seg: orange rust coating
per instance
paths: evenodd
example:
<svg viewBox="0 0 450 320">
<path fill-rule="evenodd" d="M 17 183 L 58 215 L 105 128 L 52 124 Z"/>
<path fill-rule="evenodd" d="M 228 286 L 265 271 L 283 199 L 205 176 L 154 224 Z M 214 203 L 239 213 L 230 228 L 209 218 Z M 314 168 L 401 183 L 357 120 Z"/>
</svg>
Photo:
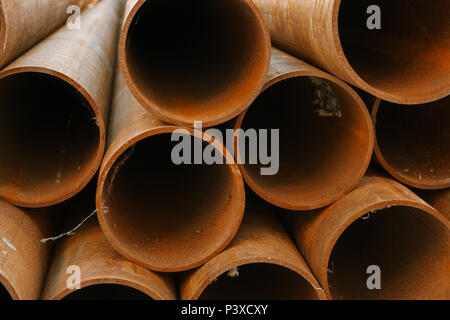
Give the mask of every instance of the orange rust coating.
<svg viewBox="0 0 450 320">
<path fill-rule="evenodd" d="M 8 63 L 12 61 L 31 47 L 62 25 L 70 17 L 67 12 L 67 8 L 72 5 L 76 5 L 82 10 L 92 5 L 99 0 L 44 0 L 22 1 L 14 0 L 0 0 L 0 69 Z"/>
<path fill-rule="evenodd" d="M 244 212 L 245 202 L 245 193 L 243 179 L 232 156 L 220 142 L 206 135 L 202 137 L 199 131 L 186 128 L 189 139 L 202 139 L 203 145 L 212 146 L 230 164 L 204 165 L 174 165 L 171 159 L 171 133 L 182 128 L 163 123 L 142 107 L 130 93 L 119 70 L 118 71 L 108 134 L 108 149 L 100 169 L 96 203 L 100 224 L 106 236 L 116 250 L 128 259 L 151 270 L 166 272 L 184 271 L 199 266 L 224 249 L 231 241 L 238 229 Z"/>
<path fill-rule="evenodd" d="M 133 288 L 156 300 L 176 300 L 176 292 L 171 275 L 155 273 L 126 260 L 115 251 L 109 244 L 96 220 L 90 220 L 73 235 L 62 240 L 55 249 L 42 297 L 46 300 L 56 300 L 63 299 L 74 293 L 81 293 L 84 288 L 100 285 L 110 284 Z M 66 273 L 70 266 L 78 266 L 80 270 L 80 289 L 68 289 L 67 280 L 71 273 Z M 94 297 L 101 300 L 101 297 Z"/>
<path fill-rule="evenodd" d="M 90 180 L 100 165 L 104 151 L 106 134 L 105 130 L 110 100 L 118 33 L 120 25 L 119 20 L 124 10 L 124 2 L 115 0 L 104 0 L 81 15 L 81 30 L 69 30 L 66 25 L 0 72 L 0 115 L 2 131 L 0 145 L 0 151 L 4 156 L 0 166 L 0 196 L 14 204 L 26 207 L 40 207 L 49 206 L 63 201 L 78 193 Z M 16 112 L 11 115 L 11 108 Z"/>
<path fill-rule="evenodd" d="M 326 299 L 323 291 L 279 219 L 269 207 L 261 199 L 247 200 L 247 205 L 243 222 L 236 236 L 228 247 L 221 253 L 199 268 L 185 273 L 181 275 L 180 290 L 180 298 L 186 300 L 192 300 L 201 298 L 206 299 L 252 299 Z M 269 265 L 280 267 L 278 270 L 290 271 L 290 278 L 279 277 L 268 268 Z M 243 274 L 242 270 L 256 265 L 265 266 L 264 272 L 259 269 L 252 269 L 253 275 Z M 235 281 L 234 285 L 222 285 L 227 281 Z M 233 269 L 237 270 L 236 274 L 230 276 L 228 272 Z M 275 286 L 270 285 L 272 279 L 278 282 Z M 251 280 L 245 278 L 250 276 Z"/>
<path fill-rule="evenodd" d="M 45 278 L 52 245 L 51 243 L 42 244 L 41 239 L 48 237 L 52 231 L 52 222 L 49 212 L 39 212 L 36 210 L 28 209 L 28 210 L 17 208 L 4 201 L 0 200 L 0 285 L 8 291 L 10 298 L 17 300 L 35 300 L 39 298 Z"/>
<path fill-rule="evenodd" d="M 421 189 L 444 189 L 450 187 L 450 96 L 431 103 L 411 106 L 394 104 L 378 99 L 374 102 L 371 114 L 375 132 L 375 143 L 374 152 L 377 160 L 394 178 L 407 185 Z"/>
<path fill-rule="evenodd" d="M 340 80 L 301 61 L 273 47 L 271 67 L 263 91 L 251 106 L 237 118 L 235 129 L 280 129 L 280 166 L 277 174 L 270 176 L 264 176 L 260 174 L 261 165 L 250 164 L 240 156 L 240 148 L 236 148 L 238 164 L 246 182 L 260 197 L 273 204 L 286 209 L 297 210 L 309 210 L 325 206 L 335 201 L 351 190 L 359 181 L 367 170 L 372 154 L 374 142 L 373 127 L 366 107 L 361 99 L 352 88 Z M 314 103 L 329 94 L 328 90 L 332 91 L 332 98 L 337 102 L 340 116 L 319 114 L 323 110 Z M 313 79 L 320 82 L 320 87 L 313 83 Z M 238 136 L 237 143 L 243 142 Z M 335 102 L 324 100 L 326 104 Z"/>
<path fill-rule="evenodd" d="M 329 298 L 341 299 L 448 299 L 450 295 L 448 284 L 450 260 L 449 241 L 449 221 L 441 214 L 401 184 L 371 171 L 362 180 L 357 188 L 333 204 L 326 208 L 310 212 L 303 212 L 296 215 L 288 214 L 283 216 L 294 239 Z M 366 274 L 366 268 L 370 265 L 379 265 L 381 272 L 381 290 L 367 290 L 366 281 L 371 274 Z"/>
<path fill-rule="evenodd" d="M 251 0 L 193 0 L 189 1 L 143 0 L 128 0 L 126 17 L 122 30 L 119 48 L 119 58 L 126 82 L 132 93 L 142 105 L 160 119 L 169 123 L 192 127 L 194 121 L 202 121 L 205 127 L 221 124 L 235 117 L 248 107 L 258 94 L 262 87 L 270 64 L 270 36 L 261 14 Z M 159 30 L 164 24 L 164 31 Z"/>
<path fill-rule="evenodd" d="M 446 96 L 450 93 L 450 50 L 447 44 L 450 39 L 450 27 L 447 23 L 450 1 L 398 0 L 394 1 L 372 0 L 327 0 L 305 1 L 277 0 L 253 0 L 261 11 L 268 26 L 274 45 L 312 64 L 325 70 L 346 81 L 387 101 L 404 104 L 414 104 L 430 102 Z M 366 13 L 370 5 L 378 5 L 381 9 L 381 29 L 370 30 L 367 26 L 367 22 L 373 14 Z"/>
</svg>

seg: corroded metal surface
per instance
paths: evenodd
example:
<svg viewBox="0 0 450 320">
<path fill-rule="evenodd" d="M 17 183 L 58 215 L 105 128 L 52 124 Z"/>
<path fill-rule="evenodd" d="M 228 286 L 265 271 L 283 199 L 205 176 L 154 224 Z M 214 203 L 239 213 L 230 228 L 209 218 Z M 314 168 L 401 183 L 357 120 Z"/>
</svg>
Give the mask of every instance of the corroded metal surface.
<svg viewBox="0 0 450 320">
<path fill-rule="evenodd" d="M 256 197 L 248 201 L 244 219 L 240 229 L 230 245 L 221 253 L 199 268 L 185 273 L 181 276 L 180 289 L 180 295 L 182 299 L 280 299 L 325 299 L 324 293 L 314 276 L 282 225 L 279 219 L 269 207 Z"/>
<path fill-rule="evenodd" d="M 0 107 L 1 131 L 0 152 L 4 155 L 0 164 L 0 196 L 17 205 L 29 207 L 40 207 L 53 205 L 69 198 L 79 192 L 93 176 L 100 164 L 104 153 L 107 115 L 108 115 L 119 24 L 124 2 L 113 0 L 105 0 L 83 13 L 81 30 L 70 30 L 65 26 L 30 50 L 0 73 Z"/>
<path fill-rule="evenodd" d="M 100 170 L 97 194 L 97 206 L 100 223 L 108 239 L 116 250 L 128 259 L 152 270 L 168 272 L 181 271 L 193 268 L 204 263 L 224 249 L 234 236 L 240 224 L 244 212 L 245 202 L 245 191 L 242 177 L 231 155 L 218 140 L 213 140 L 207 135 L 201 136 L 201 130 L 185 129 L 190 140 L 202 139 L 203 146 L 213 147 L 229 164 L 204 165 L 176 165 L 172 163 L 171 152 L 175 143 L 171 141 L 171 135 L 175 130 L 183 128 L 163 123 L 142 107 L 131 95 L 122 76 L 118 72 L 109 129 L 108 148 Z"/>
<path fill-rule="evenodd" d="M 83 289 L 104 285 L 116 285 L 133 288 L 156 300 L 172 300 L 177 298 L 173 280 L 171 274 L 159 274 L 146 269 L 126 260 L 113 249 L 106 239 L 94 217 L 76 232 L 76 234 L 64 239 L 57 245 L 52 260 L 42 298 L 51 300 L 69 298 L 75 294 L 80 295 L 84 300 L 90 297 L 83 297 Z M 69 288 L 67 284 L 76 285 L 76 281 L 68 281 L 68 279 L 75 271 L 71 266 L 79 267 L 80 274 L 80 289 Z M 118 299 L 126 299 L 128 296 L 117 296 Z M 100 294 L 93 299 L 103 299 Z"/>
<path fill-rule="evenodd" d="M 377 160 L 392 176 L 401 182 L 413 187 L 423 189 L 442 189 L 450 187 L 450 96 L 431 103 L 411 106 L 394 104 L 377 99 L 372 108 L 372 118 L 374 125 L 376 141 L 374 150 Z"/>
<path fill-rule="evenodd" d="M 261 11 L 269 28 L 274 45 L 316 66 L 324 69 L 342 79 L 385 100 L 397 103 L 412 104 L 430 102 L 446 96 L 450 93 L 450 50 L 448 46 L 450 31 L 447 14 L 450 10 L 450 1 L 428 1 L 414 0 L 410 1 L 334 0 L 301 1 L 279 0 L 253 0 Z M 366 13 L 370 5 L 378 5 L 381 9 L 381 30 L 371 30 L 366 26 L 370 15 Z"/>
<path fill-rule="evenodd" d="M 342 299 L 448 299 L 450 295 L 447 282 L 442 280 L 448 278 L 450 256 L 449 243 L 449 220 L 404 186 L 375 172 L 370 172 L 363 179 L 357 188 L 327 208 L 311 212 L 284 215 L 291 233 L 309 265 L 330 298 Z M 370 265 L 377 265 L 381 271 L 381 290 L 370 290 L 366 283 L 370 275 L 366 271 Z"/>
<path fill-rule="evenodd" d="M 62 25 L 70 17 L 67 13 L 67 8 L 72 5 L 76 5 L 81 9 L 85 9 L 99 0 L 36 0 L 30 1 L 8 0 L 0 0 L 0 68 L 12 61 L 31 47 Z"/>
<path fill-rule="evenodd" d="M 151 0 L 129 0 L 127 7 L 127 16 L 123 25 L 120 43 L 120 60 L 125 79 L 132 93 L 142 105 L 164 121 L 178 125 L 193 126 L 193 121 L 203 121 L 204 127 L 220 124 L 238 115 L 254 100 L 264 83 L 270 60 L 270 37 L 262 17 L 251 0 L 221 0 L 211 1 L 203 0 L 179 1 Z M 164 32 L 158 30 L 164 25 Z"/>
<path fill-rule="evenodd" d="M 271 67 L 263 92 L 248 109 L 237 118 L 235 129 L 280 129 L 280 148 L 279 171 L 274 175 L 261 176 L 260 169 L 264 165 L 240 164 L 246 161 L 239 153 L 240 148 L 236 148 L 238 163 L 245 180 L 258 195 L 275 205 L 291 210 L 309 210 L 325 206 L 335 201 L 351 190 L 359 181 L 365 173 L 372 155 L 374 136 L 369 114 L 363 102 L 353 89 L 340 80 L 301 61 L 273 47 Z M 245 137 L 238 136 L 238 143 L 245 143 Z"/>
<path fill-rule="evenodd" d="M 53 228 L 52 216 L 49 210 L 25 209 L 16 208 L 4 201 L 0 201 L 0 286 L 5 287 L 12 299 L 29 300 L 34 300 L 39 298 L 45 278 L 47 273 L 47 269 L 52 247 L 52 243 L 42 243 L 40 240 L 50 236 Z"/>
</svg>

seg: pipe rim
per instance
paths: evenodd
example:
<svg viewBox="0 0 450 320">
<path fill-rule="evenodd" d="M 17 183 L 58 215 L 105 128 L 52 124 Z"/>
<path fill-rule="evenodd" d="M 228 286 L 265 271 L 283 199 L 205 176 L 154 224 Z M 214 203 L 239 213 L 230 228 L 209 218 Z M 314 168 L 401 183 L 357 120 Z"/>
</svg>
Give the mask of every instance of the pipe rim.
<svg viewBox="0 0 450 320">
<path fill-rule="evenodd" d="M 260 255 L 249 255 L 241 254 L 245 256 L 229 260 L 224 265 L 217 261 L 221 257 L 217 256 L 210 260 L 206 266 L 210 266 L 209 268 L 205 268 L 207 272 L 202 276 L 202 280 L 193 294 L 185 298 L 188 300 L 198 300 L 208 286 L 216 279 L 231 269 L 247 265 L 261 263 L 279 266 L 294 272 L 305 280 L 309 284 L 319 300 L 326 300 L 326 295 L 313 275 L 307 273 L 303 270 L 295 265 L 279 257 L 271 257 Z"/>
<path fill-rule="evenodd" d="M 129 71 L 129 65 L 127 60 L 126 49 L 131 24 L 137 14 L 142 7 L 148 0 L 139 0 L 130 11 L 127 16 L 122 26 L 119 43 L 119 63 L 126 83 L 131 93 L 142 106 L 158 118 L 168 123 L 180 126 L 194 127 L 193 121 L 187 121 L 169 115 L 160 108 L 154 104 L 150 104 L 134 83 L 132 76 Z M 264 85 L 270 67 L 271 53 L 271 40 L 268 28 L 261 13 L 252 0 L 242 0 L 251 10 L 257 19 L 265 44 L 266 54 L 264 70 L 257 85 L 252 93 L 244 104 L 236 106 L 233 110 L 226 115 L 220 118 L 211 120 L 202 120 L 204 128 L 221 124 L 236 117 L 249 107 L 253 101 L 257 98 Z"/>
<path fill-rule="evenodd" d="M 330 262 L 331 255 L 337 242 L 346 230 L 356 221 L 362 217 L 375 210 L 380 210 L 389 207 L 407 207 L 420 210 L 430 215 L 435 218 L 449 229 L 450 227 L 450 222 L 440 213 L 435 209 L 425 203 L 421 203 L 415 200 L 404 200 L 397 199 L 393 200 L 388 200 L 379 202 L 368 206 L 348 216 L 335 232 L 332 239 L 326 247 L 325 254 L 324 254 L 326 266 L 325 268 L 321 268 L 321 277 L 324 281 L 323 288 L 328 299 L 334 299 L 329 289 L 329 281 L 327 268 Z"/>
<path fill-rule="evenodd" d="M 58 196 L 48 200 L 36 202 L 2 196 L 4 198 L 13 205 L 28 208 L 49 207 L 60 203 L 78 194 L 89 182 L 93 178 L 99 167 L 102 161 L 105 148 L 106 134 L 106 128 L 105 123 L 98 106 L 88 91 L 83 88 L 78 82 L 62 73 L 51 69 L 39 67 L 18 67 L 0 72 L 0 80 L 4 79 L 12 75 L 16 75 L 24 73 L 35 73 L 47 75 L 54 77 L 64 82 L 75 90 L 86 99 L 89 104 L 91 111 L 95 114 L 99 137 L 97 152 L 94 163 L 89 170 L 89 173 L 82 179 L 80 183 L 73 186 L 72 191 Z"/>
<path fill-rule="evenodd" d="M 375 136 L 374 152 L 376 159 L 387 172 L 396 179 L 405 184 L 411 186 L 415 188 L 426 190 L 436 190 L 448 188 L 450 187 L 450 176 L 449 178 L 449 182 L 420 182 L 414 179 L 409 176 L 402 174 L 393 168 L 389 163 L 384 157 L 380 147 L 378 143 L 376 125 L 378 111 L 383 99 L 376 98 L 371 113 L 371 115 Z"/>
<path fill-rule="evenodd" d="M 88 287 L 92 287 L 98 285 L 109 284 L 114 285 L 118 285 L 134 289 L 146 295 L 150 298 L 154 300 L 165 300 L 169 299 L 162 294 L 158 293 L 156 288 L 144 285 L 143 283 L 136 280 L 125 279 L 117 276 L 110 276 L 106 277 L 94 277 L 80 281 L 81 289 L 73 289 L 65 288 L 61 291 L 52 296 L 46 297 L 45 296 L 45 300 L 61 300 L 71 294 Z"/>
<path fill-rule="evenodd" d="M 177 272 L 189 270 L 199 266 L 203 264 L 224 250 L 233 239 L 238 231 L 244 215 L 245 205 L 245 192 L 244 183 L 240 172 L 232 156 L 226 148 L 217 140 L 215 140 L 211 143 L 211 137 L 204 133 L 190 128 L 185 128 L 167 125 L 169 126 L 162 126 L 143 131 L 131 139 L 127 139 L 127 142 L 122 144 L 111 153 L 107 152 L 105 156 L 106 161 L 102 164 L 99 175 L 96 196 L 96 200 L 97 214 L 101 228 L 111 246 L 128 260 L 153 271 L 164 272 Z M 235 184 L 235 188 L 238 189 L 241 196 L 240 207 L 238 211 L 234 213 L 234 224 L 230 228 L 224 242 L 218 247 L 202 259 L 183 266 L 174 266 L 166 267 L 150 264 L 144 261 L 145 260 L 128 252 L 128 251 L 114 235 L 114 231 L 110 227 L 108 222 L 107 215 L 103 209 L 104 198 L 103 191 L 110 171 L 116 162 L 124 152 L 137 143 L 151 137 L 163 134 L 168 134 L 179 129 L 190 131 L 190 137 L 195 137 L 215 146 L 215 149 L 219 151 L 230 164 L 226 165 Z"/>
<path fill-rule="evenodd" d="M 360 110 L 364 118 L 368 133 L 368 146 L 364 161 L 358 174 L 349 182 L 347 186 L 334 196 L 329 196 L 320 201 L 305 205 L 293 205 L 279 201 L 276 197 L 273 197 L 257 185 L 247 172 L 239 154 L 239 150 L 236 146 L 239 140 L 236 137 L 235 144 L 235 156 L 237 160 L 237 164 L 246 182 L 255 193 L 263 199 L 270 203 L 282 208 L 290 210 L 309 210 L 321 208 L 336 201 L 349 192 L 355 187 L 365 174 L 369 166 L 372 156 L 375 140 L 373 126 L 370 115 L 363 101 L 359 95 L 342 81 L 326 73 L 322 72 L 315 73 L 306 71 L 293 71 L 278 76 L 272 79 L 265 84 L 260 94 L 263 93 L 271 87 L 285 80 L 309 76 L 321 78 L 334 83 L 345 91 L 354 99 Z M 235 125 L 235 130 L 241 128 L 244 120 L 249 108 L 248 108 L 238 116 Z"/>
<path fill-rule="evenodd" d="M 444 84 L 439 88 L 434 88 L 428 93 L 422 93 L 421 97 L 412 98 L 405 95 L 400 96 L 383 90 L 378 89 L 367 82 L 361 77 L 351 65 L 346 55 L 340 38 L 339 27 L 339 17 L 340 7 L 342 0 L 334 0 L 332 11 L 331 31 L 334 39 L 333 43 L 335 50 L 343 68 L 355 85 L 377 97 L 390 102 L 401 104 L 422 104 L 435 101 L 445 97 L 450 94 L 450 86 Z"/>
</svg>

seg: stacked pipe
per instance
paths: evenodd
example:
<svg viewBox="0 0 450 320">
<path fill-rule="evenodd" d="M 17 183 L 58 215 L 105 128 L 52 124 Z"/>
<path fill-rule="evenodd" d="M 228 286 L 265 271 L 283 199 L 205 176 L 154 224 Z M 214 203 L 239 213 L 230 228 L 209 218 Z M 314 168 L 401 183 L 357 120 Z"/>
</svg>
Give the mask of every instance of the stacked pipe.
<svg viewBox="0 0 450 320">
<path fill-rule="evenodd" d="M 65 26 L 38 44 L 0 72 L 0 151 L 2 155 L 0 169 L 0 196 L 13 204 L 26 207 L 41 207 L 53 205 L 68 199 L 77 193 L 91 180 L 101 163 L 105 146 L 107 118 L 108 113 L 117 35 L 121 13 L 121 1 L 102 1 L 83 15 L 83 24 L 81 30 L 72 30 Z M 38 10 L 51 10 L 45 6 Z M 46 23 L 45 14 L 42 23 Z"/>
<path fill-rule="evenodd" d="M 450 189 L 450 29 L 446 19 L 450 8 L 448 1 L 252 0 L 60 0 L 0 1 L 0 299 L 90 300 L 103 299 L 207 300 L 212 299 L 316 299 L 450 299 L 449 267 Z M 381 25 L 369 29 L 370 8 L 381 11 Z M 183 162 L 173 158 L 183 143 Z M 215 161 L 203 159 L 206 151 Z M 79 18 L 77 27 L 69 24 Z"/>
<path fill-rule="evenodd" d="M 375 172 L 369 172 L 362 180 L 357 188 L 330 206 L 315 212 L 295 214 L 290 213 L 285 216 L 286 222 L 297 244 L 303 253 L 329 298 L 342 299 L 448 299 L 448 265 L 450 261 L 450 252 L 448 247 L 450 223 L 448 219 L 404 186 Z M 367 290 L 367 272 L 374 265 L 382 270 L 383 284 L 380 290 Z"/>
<path fill-rule="evenodd" d="M 171 300 L 176 299 L 176 294 L 173 277 L 169 274 L 162 274 L 150 271 L 127 260 L 116 252 L 106 239 L 95 217 L 88 219 L 71 237 L 63 238 L 57 243 L 52 256 L 41 299 L 50 300 L 84 300 L 88 299 L 97 300 L 125 299 L 144 300 L 150 299 L 161 300 Z M 58 207 L 58 214 L 66 216 L 65 223 L 60 226 L 61 230 L 72 229 L 81 220 L 95 209 L 95 195 L 96 187 L 95 183 L 90 183 L 80 194 Z"/>
<path fill-rule="evenodd" d="M 9 299 L 19 299 L 23 300 L 38 299 L 42 289 L 46 274 L 51 252 L 52 243 L 42 243 L 41 239 L 49 237 L 55 230 L 54 218 L 50 209 L 23 209 L 15 207 L 5 201 L 0 200 L 0 216 L 1 220 L 0 231 L 0 300 Z"/>
<path fill-rule="evenodd" d="M 192 126 L 194 121 L 202 121 L 205 127 L 219 124 L 231 119 L 241 113 L 254 100 L 262 86 L 269 66 L 270 56 L 270 41 L 268 31 L 259 12 L 251 0 L 208 1 L 202 0 L 180 1 L 163 1 L 129 0 L 127 7 L 127 11 L 120 41 L 120 61 L 125 78 L 130 89 L 139 102 L 161 119 L 174 124 Z M 164 31 L 159 30 L 163 25 Z"/>
<path fill-rule="evenodd" d="M 271 208 L 255 197 L 249 196 L 244 220 L 237 235 L 226 249 L 201 267 L 185 273 L 181 277 L 180 294 L 182 299 L 254 299 L 325 299 L 324 293 L 308 266 L 279 220 Z"/>
<path fill-rule="evenodd" d="M 245 205 L 244 186 L 240 172 L 231 155 L 219 141 L 214 141 L 200 132 L 186 128 L 185 138 L 193 140 L 192 149 L 197 140 L 200 145 L 213 147 L 229 165 L 174 165 L 171 159 L 171 151 L 176 143 L 171 140 L 172 134 L 183 127 L 164 123 L 142 107 L 130 93 L 119 70 L 116 79 L 115 90 L 108 138 L 109 146 L 99 173 L 97 196 L 97 207 L 99 219 L 106 236 L 117 251 L 130 260 L 153 270 L 168 272 L 182 271 L 199 266 L 224 249 L 234 236 L 242 220 Z"/>
<path fill-rule="evenodd" d="M 260 165 L 245 164 L 240 166 L 247 183 L 261 197 L 271 203 L 284 208 L 295 210 L 305 210 L 323 207 L 335 201 L 351 190 L 363 176 L 369 164 L 373 148 L 374 138 L 370 116 L 361 99 L 348 85 L 336 78 L 277 49 L 273 47 L 271 67 L 263 91 L 254 103 L 236 119 L 236 129 L 265 128 L 280 129 L 280 165 L 278 173 L 274 175 L 260 175 Z M 237 147 L 237 156 L 240 164 L 245 162 Z M 245 142 L 238 139 L 238 144 Z"/>
<path fill-rule="evenodd" d="M 76 6 L 81 10 L 90 7 L 99 0 L 62 0 L 58 1 L 46 0 L 28 1 L 6 0 L 0 0 L 0 67 L 3 67 L 25 52 L 27 50 L 61 26 L 67 19 L 67 11 L 72 6 Z M 22 31 L 27 30 L 27 32 Z"/>
<path fill-rule="evenodd" d="M 343 0 L 292 1 L 286 0 L 254 0 L 264 17 L 275 45 L 297 56 L 382 99 L 396 103 L 413 104 L 430 102 L 446 96 L 450 93 L 449 83 L 450 53 L 447 45 L 450 32 L 446 16 L 450 9 L 450 3 L 446 1 L 425 1 L 421 0 L 401 1 L 365 0 L 361 1 Z M 381 9 L 382 25 L 369 28 L 367 22 L 372 5 Z"/>
<path fill-rule="evenodd" d="M 376 132 L 375 156 L 378 162 L 396 179 L 409 186 L 421 189 L 444 189 L 450 187 L 450 131 L 449 127 L 450 111 L 450 96 L 430 103 L 411 106 L 398 105 L 377 99 L 372 108 L 372 117 Z"/>
</svg>

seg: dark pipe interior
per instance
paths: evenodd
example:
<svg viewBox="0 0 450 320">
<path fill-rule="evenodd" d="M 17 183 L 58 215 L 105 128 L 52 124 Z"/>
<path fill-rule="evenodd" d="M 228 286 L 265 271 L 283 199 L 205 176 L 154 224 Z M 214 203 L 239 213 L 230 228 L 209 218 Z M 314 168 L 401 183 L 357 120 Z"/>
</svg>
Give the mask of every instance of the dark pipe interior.
<svg viewBox="0 0 450 320">
<path fill-rule="evenodd" d="M 179 142 L 171 142 L 171 134 L 160 134 L 140 141 L 117 160 L 115 166 L 111 169 L 106 181 L 103 196 L 106 202 L 105 216 L 108 220 L 108 227 L 113 231 L 115 240 L 135 257 L 139 257 L 149 264 L 162 267 L 184 266 L 198 261 L 217 249 L 230 234 L 230 230 L 236 225 L 236 211 L 239 206 L 239 191 L 234 188 L 231 170 L 228 165 L 174 165 L 171 158 L 172 148 Z"/>
<path fill-rule="evenodd" d="M 12 298 L 6 288 L 0 283 L 0 301 L 11 300 L 12 300 Z"/>
<path fill-rule="evenodd" d="M 446 98 L 433 103 L 411 106 L 399 105 L 381 101 L 376 117 L 376 130 L 378 146 L 384 159 L 398 174 L 415 183 L 425 186 L 450 186 L 450 96 Z"/>
<path fill-rule="evenodd" d="M 339 15 L 339 31 L 341 43 L 345 54 L 349 62 L 362 79 L 378 89 L 409 97 L 418 97 L 444 89 L 449 86 L 450 50 L 448 44 L 450 40 L 450 25 L 448 21 L 448 14 L 450 10 L 450 1 L 408 0 L 341 0 Z M 366 25 L 367 19 L 371 16 L 365 12 L 370 5 L 378 5 L 381 10 L 381 30 L 369 30 Z"/>
<path fill-rule="evenodd" d="M 362 169 L 368 151 L 369 137 L 368 123 L 365 119 L 361 108 L 357 106 L 355 100 L 343 89 L 331 82 L 323 80 L 333 92 L 333 98 L 339 102 L 341 116 L 320 116 L 318 113 L 321 108 L 313 102 L 317 100 L 317 88 L 308 77 L 297 77 L 280 82 L 269 88 L 258 97 L 249 109 L 243 120 L 242 129 L 280 129 L 280 166 L 278 174 L 262 176 L 260 172 L 261 164 L 252 165 L 247 158 L 245 168 L 251 179 L 268 195 L 284 204 L 310 206 L 321 204 L 324 198 L 335 195 L 351 184 Z"/>
<path fill-rule="evenodd" d="M 337 299 L 447 299 L 449 295 L 448 276 L 448 265 L 450 258 L 448 231 L 440 221 L 418 209 L 407 207 L 391 207 L 371 214 L 365 219 L 359 219 L 349 226 L 338 240 L 332 252 L 329 262 L 328 282 L 333 297 Z M 365 272 L 370 265 L 379 265 L 381 272 L 381 290 L 371 290 L 367 288 L 366 282 L 370 275 Z"/>
<path fill-rule="evenodd" d="M 138 290 L 134 288 L 121 285 L 113 284 L 96 284 L 98 285 L 93 285 L 79 289 L 66 296 L 63 300 L 147 300 L 151 299 L 149 296 Z"/>
<path fill-rule="evenodd" d="M 241 266 L 237 268 L 239 275 L 232 277 L 227 272 L 222 275 L 216 280 L 209 284 L 200 297 L 200 299 L 207 300 L 312 300 L 318 298 L 312 286 L 302 277 L 295 272 L 291 270 L 277 265 L 264 263 L 255 263 Z"/>
<path fill-rule="evenodd" d="M 174 1 L 160 0 L 151 0 L 141 7 L 131 24 L 127 41 L 127 60 L 131 76 L 139 92 L 149 104 L 158 106 L 165 115 L 184 121 L 203 120 L 210 120 L 228 113 L 241 107 L 255 90 L 260 80 L 265 67 L 266 48 L 263 35 L 258 21 L 248 4 L 241 0 L 178 0 Z"/>
<path fill-rule="evenodd" d="M 96 160 L 99 142 L 99 129 L 96 123 L 94 115 L 84 97 L 70 85 L 56 77 L 44 74 L 30 72 L 11 75 L 0 80 L 0 155 L 0 195 L 14 199 L 18 199 L 35 203 L 56 198 L 73 191 L 92 170 Z"/>
</svg>

